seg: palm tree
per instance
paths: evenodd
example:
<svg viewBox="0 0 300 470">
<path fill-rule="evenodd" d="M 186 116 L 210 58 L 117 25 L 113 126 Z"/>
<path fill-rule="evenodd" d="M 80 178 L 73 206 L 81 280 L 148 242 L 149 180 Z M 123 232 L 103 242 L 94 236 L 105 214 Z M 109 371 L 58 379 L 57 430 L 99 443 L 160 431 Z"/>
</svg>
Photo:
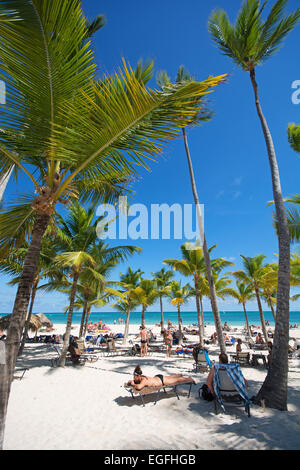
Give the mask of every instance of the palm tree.
<svg viewBox="0 0 300 470">
<path fill-rule="evenodd" d="M 160 306 L 161 316 L 161 332 L 163 332 L 164 328 L 163 302 L 163 300 L 162 302 L 163 297 L 169 297 L 169 288 L 171 283 L 171 279 L 172 279 L 174 275 L 172 271 L 166 271 L 164 267 L 159 271 L 151 274 L 154 276 L 154 281 L 156 285 L 156 287 L 159 293 Z"/>
<path fill-rule="evenodd" d="M 120 282 L 119 284 L 124 290 L 121 291 L 123 298 L 118 300 L 117 304 L 111 305 L 119 311 L 126 314 L 125 327 L 124 331 L 123 346 L 127 343 L 129 331 L 130 315 L 131 311 L 139 305 L 138 300 L 135 300 L 132 296 L 132 291 L 137 288 L 141 280 L 142 272 L 139 268 L 137 271 L 133 271 L 129 266 L 126 273 L 120 275 Z"/>
<path fill-rule="evenodd" d="M 139 284 L 135 289 L 130 289 L 130 298 L 134 301 L 136 305 L 142 305 L 142 315 L 141 322 L 142 326 L 145 326 L 145 313 L 148 307 L 152 305 L 158 299 L 159 293 L 155 285 L 154 281 L 149 279 L 142 279 Z"/>
<path fill-rule="evenodd" d="M 285 198 L 284 201 L 291 204 L 287 210 L 287 216 L 289 225 L 291 241 L 295 243 L 300 241 L 300 194 L 295 195 L 290 197 Z M 300 156 L 300 125 L 290 124 L 288 128 L 288 139 L 292 149 L 296 151 Z M 277 219 L 276 221 L 276 229 L 277 227 Z"/>
<path fill-rule="evenodd" d="M 128 294 L 124 298 L 118 299 L 116 304 L 112 304 L 111 307 L 116 309 L 119 312 L 126 315 L 124 334 L 123 341 L 123 345 L 126 345 L 127 343 L 129 333 L 130 315 L 131 311 L 132 311 L 139 305 L 138 302 L 131 298 L 130 293 Z"/>
<path fill-rule="evenodd" d="M 30 323 L 30 321 L 37 292 L 41 281 L 48 277 L 49 273 L 53 271 L 52 262 L 56 254 L 53 244 L 53 241 L 49 234 L 43 238 L 37 270 L 33 284 L 31 293 L 30 304 L 27 317 L 25 322 L 24 329 L 18 355 L 21 356 L 23 352 L 28 334 Z M 0 272 L 14 276 L 12 280 L 7 284 L 16 285 L 20 282 L 20 276 L 22 272 L 24 261 L 28 248 L 28 243 L 24 242 L 24 248 L 12 248 L 8 251 L 7 256 L 0 259 Z"/>
<path fill-rule="evenodd" d="M 180 86 L 168 93 L 146 89 L 143 79 L 125 64 L 119 72 L 95 82 L 96 66 L 90 44 L 85 42 L 87 32 L 85 19 L 79 0 L 33 0 L 29 2 L 14 0 L 11 16 L 19 21 L 0 22 L 0 35 L 5 38 L 0 50 L 2 69 L 0 76 L 6 83 L 9 90 L 7 102 L 2 113 L 0 150 L 1 154 L 0 178 L 15 165 L 14 172 L 26 174 L 33 186 L 33 192 L 27 198 L 26 210 L 21 211 L 14 207 L 0 215 L 0 249 L 8 245 L 13 235 L 30 216 L 35 220 L 30 242 L 17 292 L 7 337 L 6 352 L 7 362 L 0 374 L 0 404 L 0 426 L 3 430 L 7 406 L 20 337 L 26 317 L 30 294 L 36 271 L 42 239 L 58 203 L 65 203 L 78 197 L 81 201 L 115 201 L 120 194 L 126 194 L 129 182 L 137 174 L 136 167 L 146 166 L 145 158 L 159 156 L 163 149 L 163 144 L 176 136 L 183 125 L 190 121 L 198 110 L 199 104 L 189 102 L 187 98 L 203 96 L 219 82 L 220 78 L 210 78 L 200 83 L 193 82 Z M 1 430 L 0 445 L 4 438 Z M 39 192 L 37 197 L 33 196 L 34 191 Z"/>
<path fill-rule="evenodd" d="M 233 275 L 237 278 L 236 279 L 242 282 L 247 286 L 251 286 L 256 298 L 260 315 L 261 322 L 263 334 L 265 338 L 266 344 L 268 341 L 268 337 L 266 329 L 264 316 L 261 303 L 260 296 L 260 289 L 263 285 L 268 275 L 273 274 L 273 269 L 271 265 L 265 265 L 264 262 L 265 257 L 263 254 L 253 257 L 247 257 L 241 256 L 243 263 L 243 270 L 234 271 Z"/>
<path fill-rule="evenodd" d="M 267 2 L 262 5 L 259 0 L 244 0 L 235 24 L 231 24 L 227 14 L 223 10 L 215 11 L 211 16 L 209 22 L 209 30 L 213 39 L 223 54 L 231 58 L 236 65 L 249 73 L 254 93 L 256 109 L 264 136 L 267 150 L 271 174 L 274 200 L 278 225 L 279 259 L 277 305 L 275 332 L 272 353 L 272 361 L 265 381 L 258 395 L 258 400 L 264 396 L 266 405 L 283 410 L 287 410 L 287 386 L 289 325 L 290 255 L 290 242 L 289 229 L 281 189 L 280 178 L 274 145 L 270 130 L 260 104 L 258 86 L 256 79 L 256 67 L 262 64 L 276 52 L 289 32 L 296 26 L 300 18 L 300 7 L 294 12 L 284 17 L 284 9 L 288 0 L 277 0 L 273 6 L 266 20 L 263 20 L 262 15 Z"/>
<path fill-rule="evenodd" d="M 212 267 L 210 257 L 209 251 L 204 230 L 204 225 L 195 179 L 192 161 L 189 149 L 186 131 L 186 126 L 182 126 L 182 130 L 191 183 L 191 186 L 197 213 L 197 220 L 202 246 L 210 294 L 210 301 L 219 341 L 220 350 L 224 353 L 226 352 L 226 348 L 223 336 L 220 316 L 218 307 L 217 296 L 215 290 Z M 211 112 L 204 108 L 204 101 L 201 101 L 202 105 L 198 113 L 189 124 L 194 125 L 207 121 L 211 118 L 212 114 Z M 188 71 L 182 66 L 178 70 L 176 81 L 176 85 L 186 83 L 190 83 L 192 79 Z M 170 80 L 167 75 L 162 73 L 158 78 L 159 85 L 164 89 L 168 90 L 172 87 Z M 201 333 L 199 305 L 199 295 L 197 293 L 196 297 L 199 328 L 199 334 L 200 344 L 203 345 L 203 334 Z M 223 75 L 222 80 L 218 82 L 220 83 L 225 79 L 226 75 Z M 199 291 L 195 283 L 195 288 L 196 292 Z"/>
<path fill-rule="evenodd" d="M 178 315 L 179 342 L 180 346 L 182 342 L 182 327 L 181 310 L 181 306 L 185 304 L 188 300 L 191 295 L 191 289 L 189 284 L 184 285 L 186 286 L 181 286 L 181 282 L 176 281 L 172 281 L 171 285 L 170 286 L 170 294 L 172 306 L 173 305 L 177 307 Z"/>
<path fill-rule="evenodd" d="M 193 244 L 190 242 L 181 245 L 182 260 L 172 259 L 167 259 L 163 262 L 167 264 L 185 276 L 192 276 L 194 283 L 194 290 L 196 302 L 199 330 L 199 340 L 201 345 L 204 345 L 203 329 L 204 327 L 202 320 L 203 312 L 202 302 L 200 302 L 200 293 L 199 288 L 202 281 L 202 287 L 205 288 L 202 277 L 204 273 L 207 273 L 207 268 L 205 260 L 204 249 L 197 244 Z M 210 260 L 210 265 L 212 268 L 212 273 L 218 271 L 227 266 L 232 265 L 232 263 L 222 258 L 217 258 L 219 259 Z M 216 317 L 214 317 L 221 351 L 225 343 L 223 337 L 221 321 L 216 321 Z M 209 253 L 215 248 L 215 245 L 207 249 Z M 209 289 L 209 280 L 208 285 L 209 295 L 211 295 L 211 289 Z M 215 295 L 216 294 L 215 287 L 214 288 Z"/>
<path fill-rule="evenodd" d="M 119 262 L 127 260 L 128 255 L 141 251 L 140 248 L 132 246 L 124 246 L 110 247 L 102 240 L 97 238 L 100 234 L 96 230 L 96 225 L 98 221 L 94 222 L 94 213 L 93 208 L 86 210 L 77 203 L 70 207 L 68 216 L 65 220 L 59 215 L 57 218 L 60 224 L 56 230 L 56 237 L 55 246 L 60 252 L 54 260 L 54 267 L 59 268 L 70 268 L 73 279 L 72 287 L 70 291 L 70 303 L 68 313 L 68 319 L 63 348 L 59 364 L 62 367 L 65 363 L 65 359 L 69 344 L 69 339 L 72 322 L 74 304 L 79 282 L 79 284 L 81 279 L 81 289 L 86 300 L 86 306 L 90 299 L 91 292 L 98 291 L 99 293 L 104 291 L 108 294 L 116 293 L 106 287 L 107 279 L 109 273 Z M 83 329 L 84 319 L 83 317 L 81 332 L 81 334 Z M 88 311 L 85 308 L 84 315 Z"/>
<path fill-rule="evenodd" d="M 255 297 L 252 284 L 245 284 L 245 283 L 241 281 L 237 281 L 236 283 L 237 289 L 232 289 L 232 291 L 231 296 L 237 300 L 238 300 L 238 303 L 243 305 L 243 308 L 245 316 L 246 328 L 248 332 L 250 331 L 248 318 L 246 310 L 246 303 L 251 300 Z"/>
</svg>

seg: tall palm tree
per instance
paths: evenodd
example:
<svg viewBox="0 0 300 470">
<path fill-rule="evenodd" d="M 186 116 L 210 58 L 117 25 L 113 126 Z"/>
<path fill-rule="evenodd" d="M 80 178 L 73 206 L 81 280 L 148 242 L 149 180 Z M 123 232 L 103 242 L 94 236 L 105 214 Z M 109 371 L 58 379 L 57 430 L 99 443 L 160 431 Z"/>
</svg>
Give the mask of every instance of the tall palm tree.
<svg viewBox="0 0 300 470">
<path fill-rule="evenodd" d="M 90 300 L 90 287 L 94 292 L 98 285 L 99 292 L 106 290 L 108 294 L 108 290 L 106 286 L 108 273 L 121 261 L 125 261 L 130 254 L 140 251 L 139 247 L 129 246 L 110 247 L 97 237 L 100 233 L 96 231 L 96 222 L 94 222 L 94 212 L 92 208 L 86 210 L 77 203 L 69 209 L 68 217 L 64 220 L 60 215 L 57 218 L 60 224 L 56 230 L 56 240 L 55 244 L 60 253 L 54 260 L 54 267 L 60 268 L 65 268 L 69 267 L 73 278 L 72 287 L 70 291 L 70 301 L 67 324 L 63 347 L 61 357 L 59 361 L 59 366 L 65 365 L 65 359 L 69 344 L 69 339 L 71 328 L 74 304 L 80 278 L 82 282 L 81 287 L 85 284 L 84 292 L 87 302 Z M 84 323 L 83 319 L 82 328 Z"/>
<path fill-rule="evenodd" d="M 271 133 L 260 103 L 258 85 L 256 79 L 256 67 L 262 64 L 276 52 L 288 34 L 298 24 L 300 17 L 300 8 L 288 15 L 284 15 L 284 9 L 288 0 L 276 0 L 266 20 L 262 18 L 267 2 L 262 3 L 258 0 L 244 0 L 234 26 L 230 23 L 227 13 L 222 10 L 214 11 L 209 20 L 209 30 L 213 39 L 223 54 L 231 58 L 236 65 L 249 73 L 255 99 L 255 104 L 266 144 L 270 168 L 278 228 L 279 258 L 277 308 L 275 331 L 272 353 L 272 359 L 266 379 L 258 395 L 258 400 L 264 396 L 266 405 L 283 410 L 287 410 L 288 341 L 289 337 L 289 318 L 290 242 L 289 229 L 282 194 L 276 154 Z"/>
<path fill-rule="evenodd" d="M 87 33 L 85 20 L 79 0 L 34 0 L 28 1 L 14 0 L 13 4 L 9 2 L 1 4 L 4 11 L 10 11 L 12 17 L 18 21 L 0 22 L 0 36 L 5 38 L 0 47 L 1 77 L 6 82 L 9 92 L 5 108 L 1 107 L 0 166 L 0 178 L 13 167 L 16 175 L 22 172 L 28 177 L 33 189 L 22 212 L 14 207 L 0 214 L 0 248 L 8 245 L 12 236 L 30 216 L 35 220 L 30 239 L 30 243 L 17 292 L 7 337 L 6 352 L 7 363 L 0 373 L 0 447 L 2 444 L 7 405 L 20 336 L 23 329 L 31 290 L 37 267 L 41 242 L 57 204 L 78 198 L 82 201 L 115 201 L 120 194 L 126 194 L 129 181 L 137 174 L 136 167 L 146 166 L 145 159 L 159 156 L 163 150 L 163 144 L 175 137 L 183 126 L 192 119 L 199 106 L 198 102 L 192 103 L 187 98 L 203 96 L 219 82 L 220 78 L 210 78 L 200 83 L 194 82 L 180 86 L 168 93 L 147 89 L 142 79 L 125 63 L 122 70 L 95 83 L 96 65 L 90 43 L 84 41 Z"/>
<path fill-rule="evenodd" d="M 31 293 L 30 302 L 28 313 L 25 323 L 18 355 L 21 356 L 23 352 L 28 334 L 30 323 L 32 313 L 37 292 L 39 288 L 40 282 L 47 278 L 49 274 L 53 271 L 52 263 L 56 253 L 53 244 L 53 240 L 49 232 L 48 235 L 43 238 L 36 275 L 33 284 Z M 18 285 L 22 271 L 24 262 L 28 248 L 28 243 L 24 241 L 24 248 L 12 248 L 8 251 L 7 256 L 0 259 L 0 271 L 14 277 L 8 284 L 13 285 Z"/>
<path fill-rule="evenodd" d="M 123 288 L 121 291 L 123 298 L 118 300 L 117 304 L 115 304 L 111 307 L 116 307 L 117 310 L 121 312 L 126 314 L 125 326 L 124 333 L 123 344 L 125 345 L 128 339 L 130 319 L 130 315 L 131 311 L 135 309 L 139 305 L 139 301 L 132 297 L 132 290 L 136 289 L 141 281 L 142 272 L 139 268 L 137 271 L 133 271 L 129 266 L 126 273 L 120 275 L 120 281 L 119 285 Z"/>
<path fill-rule="evenodd" d="M 223 338 L 221 322 L 218 306 L 217 297 L 215 290 L 212 268 L 209 251 L 204 230 L 203 216 L 202 215 L 194 173 L 192 161 L 189 149 L 186 131 L 186 126 L 182 126 L 182 131 L 189 171 L 192 191 L 197 213 L 197 220 L 201 241 L 205 264 L 210 294 L 210 300 L 221 352 L 226 353 L 226 348 L 224 338 Z M 189 124 L 194 125 L 207 121 L 211 118 L 212 113 L 204 107 L 205 103 L 203 100 L 202 105 L 198 113 Z M 187 83 L 191 83 L 192 79 L 188 71 L 182 66 L 178 70 L 176 81 L 176 85 Z M 171 82 L 167 75 L 162 73 L 158 78 L 158 82 L 162 89 L 166 89 L 167 90 L 171 88 Z M 196 296 L 199 330 L 199 336 L 200 344 L 203 345 L 203 334 L 201 333 L 202 329 L 200 325 L 199 297 L 198 292 Z M 195 286 L 196 293 L 198 290 L 196 284 Z M 223 81 L 226 76 L 222 76 Z"/>
<path fill-rule="evenodd" d="M 136 305 L 141 305 L 142 309 L 141 324 L 145 327 L 145 313 L 148 307 L 152 305 L 158 299 L 159 293 L 155 285 L 154 281 L 149 279 L 142 279 L 139 284 L 136 288 L 130 291 L 130 298 L 134 301 Z"/>
<path fill-rule="evenodd" d="M 184 285 L 186 286 L 181 286 L 181 282 L 177 281 L 172 281 L 171 285 L 170 286 L 170 292 L 169 296 L 171 297 L 171 304 L 177 307 L 178 315 L 178 319 L 179 341 L 179 346 L 182 342 L 182 336 L 183 338 L 182 329 L 181 306 L 185 304 L 188 300 L 191 295 L 191 289 L 189 284 Z"/>
<path fill-rule="evenodd" d="M 198 320 L 199 330 L 199 340 L 201 345 L 204 346 L 204 340 L 203 333 L 204 325 L 202 325 L 202 316 L 203 312 L 202 301 L 200 304 L 200 292 L 199 290 L 201 279 L 204 273 L 207 273 L 207 266 L 205 260 L 204 249 L 196 243 L 187 242 L 180 247 L 183 259 L 182 260 L 172 259 L 167 259 L 163 262 L 167 264 L 185 276 L 189 276 L 193 277 L 194 285 L 193 284 L 195 294 Z M 217 258 L 219 259 L 210 260 L 210 265 L 212 269 L 212 274 L 213 276 L 213 271 L 218 272 L 224 267 L 232 265 L 232 263 L 222 258 Z M 219 343 L 221 350 L 223 351 L 223 344 L 225 346 L 222 330 L 221 320 L 217 321 L 215 316 L 215 320 L 216 330 L 218 335 Z M 215 248 L 215 245 L 207 249 L 209 253 Z M 209 295 L 211 295 L 211 289 L 209 289 L 209 280 L 208 285 Z M 215 295 L 217 299 L 215 287 L 214 288 Z"/>
<path fill-rule="evenodd" d="M 246 328 L 248 332 L 250 331 L 248 318 L 246 308 L 246 303 L 251 300 L 255 297 L 252 284 L 247 284 L 241 281 L 237 281 L 236 283 L 237 289 L 232 289 L 232 291 L 231 296 L 237 300 L 239 304 L 242 304 L 245 316 L 245 318 Z"/>
<path fill-rule="evenodd" d="M 159 293 L 160 308 L 161 314 L 161 333 L 164 329 L 164 325 L 163 304 L 163 297 L 169 297 L 169 289 L 171 282 L 171 281 L 174 276 L 173 272 L 169 270 L 167 272 L 164 267 L 159 271 L 151 274 L 155 277 L 153 279 L 156 285 L 156 287 Z"/>
<path fill-rule="evenodd" d="M 248 286 L 249 285 L 251 286 L 256 298 L 260 315 L 261 322 L 263 334 L 267 344 L 268 338 L 265 322 L 261 301 L 260 296 L 260 290 L 267 276 L 271 273 L 273 274 L 273 269 L 271 265 L 264 264 L 265 257 L 263 254 L 253 257 L 246 257 L 241 255 L 242 260 L 244 269 L 236 271 L 233 274 L 237 280 L 241 281 Z"/>
</svg>

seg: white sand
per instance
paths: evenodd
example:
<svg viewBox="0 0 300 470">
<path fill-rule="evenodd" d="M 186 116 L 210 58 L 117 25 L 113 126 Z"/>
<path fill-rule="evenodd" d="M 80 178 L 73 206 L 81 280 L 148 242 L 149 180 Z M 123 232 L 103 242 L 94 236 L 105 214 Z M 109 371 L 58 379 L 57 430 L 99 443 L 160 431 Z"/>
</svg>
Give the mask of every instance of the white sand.
<svg viewBox="0 0 300 470">
<path fill-rule="evenodd" d="M 78 449 L 109 450 L 152 449 L 162 450 L 229 449 L 300 449 L 300 360 L 290 361 L 289 380 L 288 413 L 252 406 L 250 419 L 242 408 L 230 408 L 227 414 L 215 414 L 213 404 L 199 399 L 198 390 L 206 379 L 206 373 L 193 372 L 193 361 L 191 357 L 166 359 L 164 354 L 156 353 L 146 358 L 132 357 L 100 357 L 96 363 L 88 363 L 83 367 L 51 368 L 49 359 L 53 354 L 47 344 L 26 344 L 24 358 L 17 363 L 30 368 L 22 381 L 13 381 L 7 417 L 4 450 L 47 450 Z M 151 397 L 146 398 L 146 406 L 142 407 L 139 397 L 134 401 L 122 385 L 131 378 L 133 370 L 138 363 L 146 375 L 181 373 L 192 376 L 196 381 L 190 399 L 186 397 L 187 387 L 182 385 L 179 401 L 175 395 L 162 395 L 156 405 Z M 249 383 L 249 397 L 255 395 L 265 378 L 267 370 L 261 367 L 243 367 L 243 372 Z M 212 359 L 217 359 L 217 346 L 208 346 Z M 289 336 L 300 338 L 300 330 L 292 329 Z M 132 325 L 130 331 L 132 339 L 138 330 L 138 325 Z M 114 325 L 111 330 L 121 333 L 125 326 Z M 56 333 L 62 333 L 65 328 L 61 325 L 56 325 Z M 213 333 L 213 326 L 207 326 L 206 337 Z M 197 336 L 188 336 L 190 342 L 197 342 Z M 229 333 L 238 338 L 240 332 Z M 235 351 L 233 346 L 228 348 L 228 353 Z M 155 326 L 152 331 L 159 333 Z M 246 342 L 242 349 L 246 352 Z"/>
</svg>

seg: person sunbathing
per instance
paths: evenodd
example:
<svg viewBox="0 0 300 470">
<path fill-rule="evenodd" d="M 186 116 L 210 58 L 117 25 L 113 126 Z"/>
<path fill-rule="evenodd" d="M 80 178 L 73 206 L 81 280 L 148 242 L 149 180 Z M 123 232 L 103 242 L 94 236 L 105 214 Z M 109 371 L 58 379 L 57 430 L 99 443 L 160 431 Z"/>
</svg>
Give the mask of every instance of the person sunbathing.
<svg viewBox="0 0 300 470">
<path fill-rule="evenodd" d="M 174 374 L 170 376 L 164 376 L 159 374 L 154 377 L 150 377 L 144 376 L 140 367 L 141 366 L 137 366 L 134 371 L 134 379 L 129 381 L 124 385 L 131 386 L 137 390 L 141 390 L 145 387 L 159 387 L 178 384 L 181 383 L 190 383 L 191 381 L 195 384 L 194 378 L 190 377 L 185 377 L 181 374 Z"/>
</svg>

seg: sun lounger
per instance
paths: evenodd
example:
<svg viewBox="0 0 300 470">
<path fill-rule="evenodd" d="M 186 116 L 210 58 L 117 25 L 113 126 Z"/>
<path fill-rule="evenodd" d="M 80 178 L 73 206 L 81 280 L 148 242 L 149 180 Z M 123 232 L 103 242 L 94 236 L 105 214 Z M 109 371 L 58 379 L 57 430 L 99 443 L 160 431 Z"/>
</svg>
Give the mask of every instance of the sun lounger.
<svg viewBox="0 0 300 470">
<path fill-rule="evenodd" d="M 240 352 L 235 354 L 234 354 L 231 356 L 233 360 L 234 363 L 238 363 L 238 364 L 246 366 L 250 366 L 251 365 L 250 360 L 250 353 L 244 352 Z"/>
<path fill-rule="evenodd" d="M 250 401 L 246 389 L 243 376 L 239 364 L 216 364 L 214 367 L 214 382 L 213 380 L 215 395 L 215 411 L 217 415 L 222 410 L 226 412 L 225 407 L 237 407 L 243 406 L 249 418 L 250 416 Z"/>
<path fill-rule="evenodd" d="M 98 360 L 98 356 L 96 354 L 92 354 L 89 351 L 90 348 L 85 348 L 85 345 L 83 340 L 77 340 L 78 348 L 80 350 L 81 354 L 81 358 L 84 359 L 89 362 L 95 362 Z"/>
<path fill-rule="evenodd" d="M 22 380 L 26 372 L 27 371 L 30 369 L 26 368 L 16 368 L 14 371 L 13 380 L 17 379 L 18 380 Z"/>
<path fill-rule="evenodd" d="M 195 365 L 194 365 L 196 373 L 198 371 L 206 371 L 212 368 L 212 362 L 209 357 L 208 352 L 204 349 L 198 349 L 198 350 L 194 352 L 193 356 L 195 360 Z"/>
<path fill-rule="evenodd" d="M 141 390 L 137 390 L 130 386 L 126 386 L 126 384 L 124 387 L 131 395 L 134 400 L 136 396 L 140 396 L 143 406 L 144 408 L 145 406 L 144 396 L 148 395 L 155 394 L 155 399 L 154 406 L 157 402 L 159 397 L 160 392 L 162 391 L 167 394 L 169 390 L 170 391 L 176 394 L 177 399 L 179 400 L 179 396 L 178 394 L 177 387 L 180 385 L 189 385 L 188 398 L 190 397 L 192 385 L 195 383 L 192 380 L 191 382 L 172 384 L 174 385 L 167 385 L 156 387 L 145 387 Z"/>
<path fill-rule="evenodd" d="M 53 367 L 57 366 L 59 360 L 61 355 L 61 351 L 60 348 L 54 345 L 52 345 L 52 349 L 56 354 L 55 356 L 50 359 L 51 365 Z M 66 356 L 66 364 L 72 362 L 73 365 L 72 355 L 68 352 Z M 82 365 L 84 365 L 87 359 L 83 356 L 80 356 L 79 359 L 79 363 Z"/>
<path fill-rule="evenodd" d="M 250 349 L 261 350 L 267 350 L 268 348 L 267 344 L 258 344 L 254 342 L 252 338 L 249 338 L 248 342 L 249 346 Z"/>
</svg>

